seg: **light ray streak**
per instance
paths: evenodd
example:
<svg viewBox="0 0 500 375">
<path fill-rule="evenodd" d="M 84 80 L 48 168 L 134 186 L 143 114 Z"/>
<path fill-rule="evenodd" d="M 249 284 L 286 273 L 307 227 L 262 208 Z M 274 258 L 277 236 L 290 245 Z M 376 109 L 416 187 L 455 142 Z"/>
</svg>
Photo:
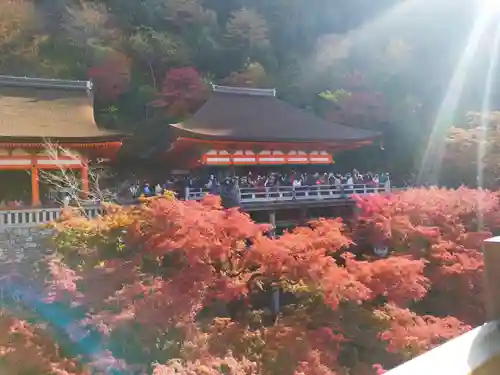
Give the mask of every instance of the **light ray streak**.
<svg viewBox="0 0 500 375">
<path fill-rule="evenodd" d="M 474 55 L 478 48 L 481 39 L 492 17 L 492 13 L 483 6 L 479 11 L 461 57 L 455 69 L 447 91 L 436 118 L 427 146 L 418 175 L 418 183 L 437 184 L 445 149 L 445 140 L 448 130 L 452 123 L 453 119 L 453 115 L 463 90 L 466 80 L 468 69 L 470 68 Z"/>
</svg>

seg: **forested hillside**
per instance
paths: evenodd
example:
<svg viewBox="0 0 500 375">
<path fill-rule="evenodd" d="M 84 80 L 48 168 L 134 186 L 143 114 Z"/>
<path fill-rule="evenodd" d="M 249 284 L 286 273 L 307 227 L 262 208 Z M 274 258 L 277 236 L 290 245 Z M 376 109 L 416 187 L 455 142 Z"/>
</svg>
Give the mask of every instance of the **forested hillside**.
<svg viewBox="0 0 500 375">
<path fill-rule="evenodd" d="M 452 74 L 465 47 L 475 14 L 472 0 L 446 0 L 437 4 L 408 0 L 101 0 L 0 0 L 0 74 L 57 78 L 93 79 L 96 87 L 96 110 L 98 122 L 107 127 L 135 131 L 155 128 L 168 121 L 176 121 L 186 116 L 203 103 L 209 82 L 252 87 L 275 87 L 280 98 L 344 124 L 381 130 L 386 134 L 382 144 L 362 151 L 359 158 L 350 155 L 351 163 L 383 164 L 394 173 L 409 172 L 416 168 Z M 492 35 L 488 31 L 478 51 L 457 113 L 479 108 Z"/>
</svg>

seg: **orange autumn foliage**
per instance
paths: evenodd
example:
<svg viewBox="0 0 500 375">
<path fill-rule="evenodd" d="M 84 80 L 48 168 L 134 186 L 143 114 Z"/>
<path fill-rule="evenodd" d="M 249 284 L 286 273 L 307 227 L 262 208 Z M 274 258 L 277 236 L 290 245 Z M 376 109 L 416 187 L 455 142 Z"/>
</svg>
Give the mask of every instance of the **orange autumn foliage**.
<svg viewBox="0 0 500 375">
<path fill-rule="evenodd" d="M 388 248 L 390 257 L 396 261 L 400 259 L 425 261 L 425 267 L 422 275 L 429 279 L 430 290 L 421 303 L 422 311 L 430 311 L 438 315 L 452 315 L 471 325 L 481 324 L 484 319 L 483 304 L 481 298 L 481 288 L 483 268 L 483 257 L 481 251 L 482 242 L 493 234 L 499 227 L 499 199 L 497 195 L 488 191 L 463 188 L 453 190 L 434 188 L 426 189 L 422 188 L 409 190 L 385 196 L 356 197 L 359 210 L 353 230 L 353 239 L 359 243 L 367 243 Z"/>
<path fill-rule="evenodd" d="M 2 311 L 0 314 L 0 368 L 2 374 L 36 374 L 59 375 L 90 375 L 90 373 L 82 370 L 76 362 L 71 359 L 66 358 L 61 354 L 58 346 L 54 344 L 49 333 L 41 326 L 30 324 L 23 320 L 20 320 Z"/>
<path fill-rule="evenodd" d="M 391 367 L 469 329 L 468 324 L 481 320 L 481 312 L 473 294 L 478 292 L 482 261 L 479 251 L 480 243 L 496 225 L 498 199 L 490 192 L 469 190 L 416 189 L 390 196 L 369 196 L 358 198 L 359 210 L 357 220 L 347 228 L 340 220 L 320 220 L 274 239 L 265 236 L 269 226 L 254 223 L 249 216 L 235 209 L 223 209 L 217 197 L 207 197 L 201 202 L 182 202 L 168 196 L 144 200 L 139 207 L 107 206 L 107 215 L 92 221 L 70 215 L 55 225 L 59 259 L 53 260 L 54 282 L 50 285 L 52 295 L 86 307 L 88 312 L 84 322 L 97 328 L 108 336 L 109 344 L 116 348 L 114 354 L 134 366 L 142 366 L 157 375 L 169 374 L 348 375 L 368 375 L 382 372 L 379 363 Z M 389 256 L 380 258 L 367 251 L 363 243 L 389 246 Z M 461 293 L 462 304 L 447 306 L 440 299 L 447 293 L 455 296 Z M 485 230 L 478 231 L 478 213 Z"/>
</svg>

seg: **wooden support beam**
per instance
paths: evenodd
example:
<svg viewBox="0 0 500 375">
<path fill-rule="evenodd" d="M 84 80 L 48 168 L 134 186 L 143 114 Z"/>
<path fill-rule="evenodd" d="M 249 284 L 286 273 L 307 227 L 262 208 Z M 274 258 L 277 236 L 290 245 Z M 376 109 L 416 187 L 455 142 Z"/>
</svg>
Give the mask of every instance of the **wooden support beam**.
<svg viewBox="0 0 500 375">
<path fill-rule="evenodd" d="M 276 235 L 276 213 L 275 211 L 271 211 L 270 213 L 269 211 L 269 220 L 272 227 L 270 233 L 270 235 L 274 238 Z"/>
</svg>

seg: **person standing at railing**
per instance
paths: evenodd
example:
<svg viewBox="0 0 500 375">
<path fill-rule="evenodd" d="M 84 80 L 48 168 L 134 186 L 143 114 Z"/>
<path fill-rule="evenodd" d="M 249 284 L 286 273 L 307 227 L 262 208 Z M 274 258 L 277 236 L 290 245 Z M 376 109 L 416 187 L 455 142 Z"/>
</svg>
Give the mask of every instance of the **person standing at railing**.
<svg viewBox="0 0 500 375">
<path fill-rule="evenodd" d="M 232 179 L 228 178 L 220 185 L 220 192 L 221 202 L 223 207 L 227 208 L 238 207 L 240 204 L 240 197 L 239 190 L 235 183 Z"/>
<path fill-rule="evenodd" d="M 387 180 L 387 175 L 385 173 L 381 173 L 379 177 L 379 184 L 385 184 L 385 183 Z"/>
<path fill-rule="evenodd" d="M 388 173 L 381 173 L 379 177 L 379 185 L 384 185 L 384 188 L 386 192 L 390 191 L 391 187 L 390 176 Z"/>
<path fill-rule="evenodd" d="M 328 175 L 327 173 L 323 173 L 323 175 L 319 178 L 318 183 L 319 181 L 319 185 L 327 185 L 329 184 L 329 180 Z"/>
<path fill-rule="evenodd" d="M 373 176 L 371 172 L 369 172 L 363 177 L 362 184 L 363 184 L 367 186 L 374 186 L 375 184 Z"/>
<path fill-rule="evenodd" d="M 333 185 L 337 188 L 341 188 L 342 186 L 342 179 L 340 175 L 338 174 L 333 176 Z"/>
<path fill-rule="evenodd" d="M 354 182 L 353 178 L 351 174 L 348 174 L 347 177 L 346 183 L 349 189 L 353 189 Z"/>
<path fill-rule="evenodd" d="M 213 191 L 217 186 L 218 184 L 216 179 L 214 175 L 210 175 L 206 184 L 205 185 L 206 189 L 210 190 L 208 191 Z"/>
<path fill-rule="evenodd" d="M 142 192 L 145 197 L 149 197 L 153 196 L 153 193 L 149 183 L 146 182 L 143 187 L 143 191 Z"/>
<path fill-rule="evenodd" d="M 131 192 L 132 199 L 135 199 L 139 197 L 139 185 L 137 184 L 132 184 L 129 188 L 130 194 Z"/>
<path fill-rule="evenodd" d="M 162 186 L 158 183 L 154 186 L 154 192 L 156 196 L 159 196 L 163 194 L 163 190 Z"/>
</svg>

